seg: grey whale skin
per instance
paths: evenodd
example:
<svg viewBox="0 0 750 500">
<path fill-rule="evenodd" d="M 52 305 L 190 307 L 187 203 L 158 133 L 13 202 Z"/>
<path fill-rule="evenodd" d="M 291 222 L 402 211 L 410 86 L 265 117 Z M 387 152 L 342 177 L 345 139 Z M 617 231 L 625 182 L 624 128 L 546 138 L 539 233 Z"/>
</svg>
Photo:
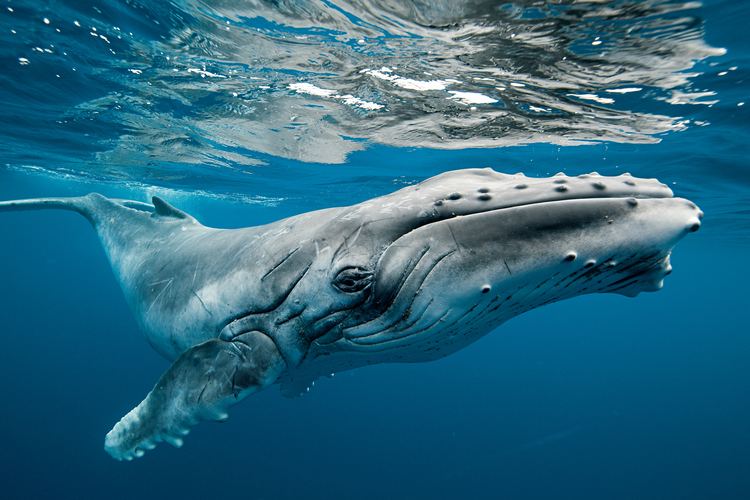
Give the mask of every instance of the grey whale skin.
<svg viewBox="0 0 750 500">
<path fill-rule="evenodd" d="M 318 377 L 372 363 L 430 361 L 457 351 L 513 317 L 538 306 L 586 293 L 611 292 L 632 296 L 661 288 L 664 276 L 670 273 L 669 254 L 679 239 L 698 228 L 703 214 L 691 201 L 674 197 L 670 189 L 656 180 L 629 176 L 606 177 L 595 174 L 539 178 L 502 174 L 487 168 L 451 171 L 393 193 L 352 206 L 313 211 L 258 227 L 219 229 L 205 227 L 189 215 L 154 197 L 151 204 L 108 198 L 95 194 L 74 198 L 47 198 L 0 202 L 0 211 L 52 208 L 72 210 L 85 216 L 94 226 L 128 302 L 153 348 L 173 362 L 144 400 L 120 420 L 105 437 L 105 450 L 115 458 L 131 460 L 163 441 L 179 447 L 189 428 L 201 420 L 226 420 L 228 407 L 252 393 L 277 383 L 286 395 L 298 395 Z"/>
</svg>

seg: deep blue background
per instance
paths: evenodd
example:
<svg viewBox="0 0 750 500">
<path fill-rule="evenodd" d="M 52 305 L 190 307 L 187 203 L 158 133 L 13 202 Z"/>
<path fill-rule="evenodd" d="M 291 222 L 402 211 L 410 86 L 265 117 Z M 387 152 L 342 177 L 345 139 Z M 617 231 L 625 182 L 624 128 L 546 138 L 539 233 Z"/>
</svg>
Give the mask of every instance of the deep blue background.
<svg viewBox="0 0 750 500">
<path fill-rule="evenodd" d="M 285 399 L 274 389 L 258 394 L 233 409 L 229 422 L 196 426 L 180 451 L 164 445 L 131 464 L 112 461 L 103 450 L 103 437 L 114 423 L 141 400 L 168 365 L 142 339 L 90 226 L 75 214 L 56 212 L 2 213 L 0 226 L 0 498 L 111 499 L 149 498 L 360 499 L 400 498 L 748 499 L 750 495 L 750 354 L 748 283 L 750 279 L 750 173 L 747 111 L 735 104 L 747 98 L 748 41 L 743 2 L 713 1 L 705 11 L 708 43 L 730 49 L 715 70 L 738 64 L 739 70 L 711 84 L 721 98 L 719 105 L 693 112 L 692 118 L 711 122 L 668 137 L 659 145 L 605 145 L 564 149 L 543 145 L 493 150 L 445 151 L 406 150 L 378 147 L 353 155 L 347 165 L 313 166 L 279 160 L 255 177 L 260 193 L 273 194 L 277 182 L 295 180 L 297 189 L 284 191 L 287 201 L 275 207 L 180 196 L 170 200 L 210 225 L 230 227 L 266 222 L 306 210 L 367 199 L 444 170 L 480 166 L 545 175 L 562 169 L 571 174 L 595 170 L 610 174 L 628 170 L 637 175 L 658 177 L 706 210 L 705 228 L 681 242 L 673 256 L 674 271 L 661 292 L 630 299 L 619 296 L 584 296 L 527 313 L 459 353 L 429 364 L 375 366 L 334 376 L 300 399 Z M 0 199 L 99 192 L 110 195 L 143 198 L 144 193 L 109 184 L 81 183 L 35 175 L 9 167 L 0 167 Z"/>
<path fill-rule="evenodd" d="M 747 245 L 714 225 L 709 210 L 704 230 L 683 240 L 672 257 L 675 270 L 661 292 L 630 299 L 619 296 L 588 296 L 548 306 L 519 317 L 469 348 L 436 363 L 380 366 L 340 374 L 319 384 L 302 399 L 286 400 L 274 389 L 256 395 L 235 408 L 227 424 L 204 424 L 195 429 L 180 451 L 164 446 L 133 463 L 113 462 L 102 450 L 103 436 L 116 421 L 142 398 L 167 365 L 140 336 L 91 228 L 76 214 L 57 212 L 4 213 L 0 223 L 3 286 L 0 319 L 5 337 L 0 356 L 0 380 L 3 404 L 0 457 L 4 498 L 226 498 L 642 498 L 746 498 L 750 488 L 748 448 L 750 444 L 750 339 L 747 332 Z M 230 226 L 259 223 L 285 216 L 290 209 L 240 205 L 213 200 L 183 200 L 182 205 L 208 224 Z M 1 170 L 0 199 L 47 194 L 73 194 L 95 189 L 117 196 L 139 195 L 109 186 L 83 185 Z"/>
</svg>

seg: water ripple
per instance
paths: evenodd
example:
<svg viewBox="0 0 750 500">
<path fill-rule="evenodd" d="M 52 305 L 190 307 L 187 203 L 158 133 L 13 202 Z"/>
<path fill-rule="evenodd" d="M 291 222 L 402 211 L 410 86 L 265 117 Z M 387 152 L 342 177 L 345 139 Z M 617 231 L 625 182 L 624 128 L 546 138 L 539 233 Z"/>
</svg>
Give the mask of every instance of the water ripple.
<svg viewBox="0 0 750 500">
<path fill-rule="evenodd" d="M 545 3 L 526 0 L 512 2 L 437 0 L 424 1 L 250 0 L 148 2 L 107 0 L 90 6 L 63 0 L 44 10 L 32 2 L 15 2 L 0 15 L 1 54 L 6 71 L 0 77 L 0 99 L 7 104 L 0 112 L 4 121 L 16 125 L 0 130 L 0 147 L 10 164 L 86 164 L 100 175 L 133 180 L 180 174 L 175 165 L 194 165 L 189 174 L 214 175 L 221 169 L 249 170 L 274 157 L 321 163 L 342 163 L 350 153 L 374 143 L 396 146 L 456 149 L 506 146 L 541 142 L 567 146 L 606 141 L 626 143 L 656 143 L 664 133 L 684 130 L 692 124 L 683 107 L 714 104 L 714 92 L 692 84 L 704 70 L 702 61 L 725 52 L 706 43 L 697 2 L 655 0 Z"/>
</svg>

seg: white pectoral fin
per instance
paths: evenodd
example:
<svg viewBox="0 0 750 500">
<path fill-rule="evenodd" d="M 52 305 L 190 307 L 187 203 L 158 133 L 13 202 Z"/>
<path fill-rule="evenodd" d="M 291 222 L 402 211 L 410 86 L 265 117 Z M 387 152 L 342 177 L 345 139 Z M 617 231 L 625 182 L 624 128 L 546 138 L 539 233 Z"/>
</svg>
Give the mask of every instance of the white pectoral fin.
<svg viewBox="0 0 750 500">
<path fill-rule="evenodd" d="M 143 401 L 120 420 L 105 437 L 105 449 L 114 459 L 127 460 L 142 456 L 146 450 L 153 449 L 160 441 L 165 441 L 177 447 L 181 446 L 183 437 L 189 432 L 189 428 L 201 420 L 226 420 L 228 408 L 248 395 L 273 383 L 287 366 L 272 340 L 260 332 L 249 332 L 229 341 L 214 339 L 185 351 L 162 376 L 154 388 Z"/>
</svg>

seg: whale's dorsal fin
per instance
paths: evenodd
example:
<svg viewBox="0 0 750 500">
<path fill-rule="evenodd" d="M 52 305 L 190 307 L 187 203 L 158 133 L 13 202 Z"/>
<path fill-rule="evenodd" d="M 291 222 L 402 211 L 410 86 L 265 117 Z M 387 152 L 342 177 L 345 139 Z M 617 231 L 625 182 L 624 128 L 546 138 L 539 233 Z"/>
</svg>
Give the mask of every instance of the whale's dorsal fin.
<svg viewBox="0 0 750 500">
<path fill-rule="evenodd" d="M 180 219 L 193 219 L 193 217 L 183 211 L 178 209 L 159 197 L 153 195 L 152 202 L 154 206 L 154 215 L 160 217 L 170 217 Z"/>
</svg>

